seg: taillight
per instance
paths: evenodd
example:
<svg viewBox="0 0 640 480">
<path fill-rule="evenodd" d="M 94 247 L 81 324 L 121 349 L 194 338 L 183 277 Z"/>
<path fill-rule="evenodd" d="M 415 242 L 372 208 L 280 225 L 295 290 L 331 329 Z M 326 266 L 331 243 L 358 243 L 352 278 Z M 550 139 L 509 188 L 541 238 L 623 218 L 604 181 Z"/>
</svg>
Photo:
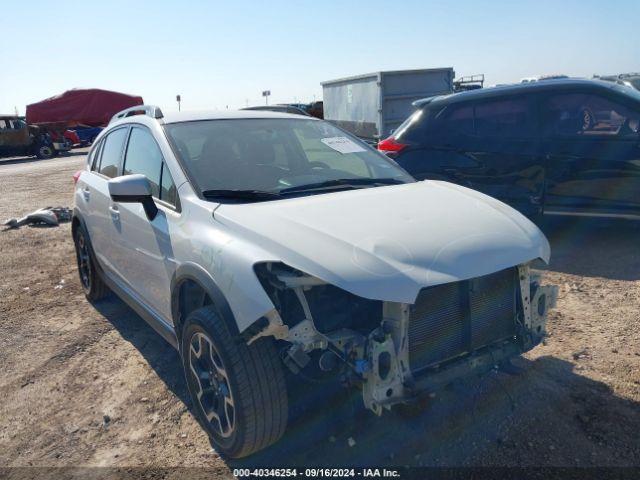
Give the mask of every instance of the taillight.
<svg viewBox="0 0 640 480">
<path fill-rule="evenodd" d="M 78 181 L 80 176 L 83 171 L 84 170 L 80 170 L 73 174 L 73 177 L 74 185 L 77 184 Z"/>
<path fill-rule="evenodd" d="M 408 145 L 400 142 L 396 140 L 392 135 L 386 139 L 378 143 L 378 150 L 390 156 L 393 156 L 401 151 L 407 147 Z"/>
</svg>

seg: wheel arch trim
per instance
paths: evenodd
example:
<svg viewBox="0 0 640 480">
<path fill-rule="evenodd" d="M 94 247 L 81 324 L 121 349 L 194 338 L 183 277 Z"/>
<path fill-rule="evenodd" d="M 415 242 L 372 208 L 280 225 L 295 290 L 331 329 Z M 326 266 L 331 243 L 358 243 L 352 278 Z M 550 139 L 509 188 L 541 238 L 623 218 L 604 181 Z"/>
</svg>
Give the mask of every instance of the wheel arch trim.
<svg viewBox="0 0 640 480">
<path fill-rule="evenodd" d="M 180 288 L 185 281 L 192 281 L 199 285 L 207 294 L 211 300 L 213 305 L 219 314 L 227 323 L 232 330 L 234 334 L 239 334 L 238 324 L 229 304 L 222 290 L 210 274 L 203 268 L 197 264 L 190 262 L 186 262 L 179 265 L 175 272 L 171 281 L 170 291 L 171 293 L 171 310 L 172 318 L 177 335 L 180 335 L 179 326 Z"/>
</svg>

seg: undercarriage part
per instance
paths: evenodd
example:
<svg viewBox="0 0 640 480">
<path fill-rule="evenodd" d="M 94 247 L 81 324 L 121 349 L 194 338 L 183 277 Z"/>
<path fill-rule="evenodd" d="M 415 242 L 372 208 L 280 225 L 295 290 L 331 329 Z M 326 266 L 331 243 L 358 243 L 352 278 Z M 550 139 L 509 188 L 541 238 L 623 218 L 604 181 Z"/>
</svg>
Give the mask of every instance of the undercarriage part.
<svg viewBox="0 0 640 480">
<path fill-rule="evenodd" d="M 556 306 L 558 294 L 558 286 L 541 286 L 541 275 L 537 273 L 529 275 L 531 279 L 530 284 L 531 306 L 530 310 L 531 318 L 530 328 L 534 335 L 542 336 L 546 335 L 546 318 L 550 309 Z"/>
<path fill-rule="evenodd" d="M 304 320 L 313 318 L 314 327 L 319 333 L 324 334 L 345 328 L 356 331 L 366 336 L 379 325 L 382 315 L 382 302 L 362 298 L 280 263 L 262 263 L 255 266 L 256 273 L 263 287 L 281 316 L 285 325 L 292 327 Z"/>
<path fill-rule="evenodd" d="M 249 339 L 247 343 L 249 345 L 259 338 L 266 336 L 272 336 L 277 339 L 284 340 L 288 338 L 289 332 L 288 326 L 284 325 L 279 313 L 274 309 L 266 314 L 265 317 L 269 324 L 263 329 Z"/>
<path fill-rule="evenodd" d="M 528 350 L 540 342 L 545 334 L 546 315 L 557 299 L 557 287 L 541 286 L 539 275 L 532 275 L 527 264 L 475 278 L 426 288 L 421 291 L 414 304 L 372 301 L 360 298 L 282 264 L 264 264 L 256 267 L 256 272 L 277 309 L 267 318 L 268 322 L 250 341 L 268 334 L 291 343 L 283 358 L 290 370 L 301 375 L 313 357 L 313 366 L 320 372 L 337 372 L 345 385 L 361 385 L 364 405 L 378 415 L 395 405 L 410 401 L 471 373 L 480 373 L 501 366 L 508 370 L 510 357 Z"/>
<path fill-rule="evenodd" d="M 308 365 L 310 361 L 309 355 L 303 350 L 302 346 L 298 344 L 293 344 L 289 349 L 284 359 L 285 365 L 294 373 L 298 373 Z"/>
<path fill-rule="evenodd" d="M 324 351 L 320 357 L 319 362 L 319 366 L 322 371 L 328 372 L 332 371 L 336 369 L 338 365 L 340 360 L 338 356 L 334 352 L 330 351 Z"/>
<path fill-rule="evenodd" d="M 372 339 L 369 344 L 369 350 L 368 355 L 371 368 L 364 374 L 365 382 L 363 386 L 363 399 L 366 407 L 380 415 L 385 404 L 395 403 L 398 399 L 402 398 L 404 393 L 402 372 L 400 370 L 394 343 L 392 338 L 389 335 L 382 343 Z"/>
</svg>

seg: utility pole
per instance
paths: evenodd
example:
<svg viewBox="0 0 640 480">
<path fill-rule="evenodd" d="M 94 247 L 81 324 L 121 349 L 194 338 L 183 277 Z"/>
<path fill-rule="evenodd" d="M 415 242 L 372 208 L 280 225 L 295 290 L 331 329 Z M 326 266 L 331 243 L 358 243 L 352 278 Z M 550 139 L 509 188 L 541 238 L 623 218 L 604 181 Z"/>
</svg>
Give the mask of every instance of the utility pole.
<svg viewBox="0 0 640 480">
<path fill-rule="evenodd" d="M 181 95 L 179 94 L 177 95 L 176 96 L 176 100 L 178 104 L 178 110 L 181 111 Z"/>
<path fill-rule="evenodd" d="M 262 92 L 262 96 L 265 97 L 265 104 L 268 105 L 268 98 L 271 94 L 270 90 L 266 90 Z"/>
</svg>

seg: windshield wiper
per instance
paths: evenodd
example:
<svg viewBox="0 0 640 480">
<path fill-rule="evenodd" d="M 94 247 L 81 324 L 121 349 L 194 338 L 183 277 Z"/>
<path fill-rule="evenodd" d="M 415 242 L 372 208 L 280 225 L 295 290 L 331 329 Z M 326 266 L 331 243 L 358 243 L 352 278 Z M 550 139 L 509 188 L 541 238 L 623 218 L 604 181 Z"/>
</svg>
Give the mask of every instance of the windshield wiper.
<svg viewBox="0 0 640 480">
<path fill-rule="evenodd" d="M 332 190 L 365 188 L 368 186 L 377 186 L 401 184 L 406 183 L 405 181 L 393 178 L 348 178 L 346 179 L 336 179 L 320 182 L 289 187 L 280 190 L 279 193 L 299 192 Z"/>
<path fill-rule="evenodd" d="M 274 192 L 259 190 L 227 189 L 212 189 L 202 191 L 203 198 L 212 199 L 226 199 L 249 200 L 256 200 L 254 201 L 276 199 L 281 197 L 278 192 Z"/>
</svg>

